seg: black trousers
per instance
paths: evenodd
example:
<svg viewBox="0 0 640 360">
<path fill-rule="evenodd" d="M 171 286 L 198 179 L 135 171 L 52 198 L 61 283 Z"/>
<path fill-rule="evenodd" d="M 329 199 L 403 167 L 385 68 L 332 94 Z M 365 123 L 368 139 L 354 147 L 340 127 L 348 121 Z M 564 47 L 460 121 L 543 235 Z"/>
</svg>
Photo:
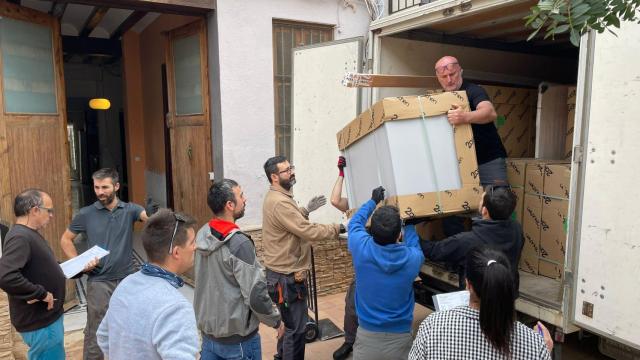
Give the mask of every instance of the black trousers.
<svg viewBox="0 0 640 360">
<path fill-rule="evenodd" d="M 278 283 L 282 284 L 287 283 L 291 285 L 294 276 L 277 273 L 267 269 L 267 285 L 269 293 L 279 309 L 285 328 L 285 335 L 277 342 L 277 352 L 283 360 L 303 360 L 305 355 L 305 330 L 308 319 L 308 309 L 306 297 L 295 301 L 289 301 L 278 305 L 278 292 L 276 288 Z"/>
<path fill-rule="evenodd" d="M 358 325 L 359 325 L 355 307 L 355 278 L 350 285 L 347 291 L 345 298 L 345 310 L 344 321 L 345 343 L 348 343 L 352 345 L 355 343 Z"/>
</svg>

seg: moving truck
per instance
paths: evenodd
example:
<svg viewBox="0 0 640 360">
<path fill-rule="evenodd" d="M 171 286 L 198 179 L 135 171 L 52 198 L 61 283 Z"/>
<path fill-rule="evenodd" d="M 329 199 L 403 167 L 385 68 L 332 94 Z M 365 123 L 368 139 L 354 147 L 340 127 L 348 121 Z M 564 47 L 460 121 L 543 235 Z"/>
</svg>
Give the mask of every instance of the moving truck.
<svg viewBox="0 0 640 360">
<path fill-rule="evenodd" d="M 640 173 L 637 169 L 640 144 L 640 25 L 625 22 L 615 34 L 590 32 L 582 37 L 579 48 L 572 47 L 566 34 L 545 41 L 540 35 L 527 43 L 526 38 L 531 31 L 524 28 L 523 18 L 537 1 L 505 0 L 439 0 L 401 10 L 372 22 L 367 38 L 346 40 L 293 49 L 293 157 L 300 186 L 296 187 L 296 197 L 309 198 L 320 192 L 328 193 L 335 180 L 335 161 L 339 154 L 335 134 L 363 110 L 384 97 L 426 93 L 427 89 L 405 88 L 346 88 L 339 83 L 345 72 L 366 72 L 379 74 L 432 75 L 435 61 L 444 54 L 457 56 L 464 70 L 464 79 L 478 83 L 539 89 L 539 94 L 547 89 L 543 82 L 576 86 L 574 135 L 569 146 L 572 151 L 566 252 L 561 280 L 521 272 L 520 296 L 516 304 L 517 310 L 554 326 L 557 340 L 562 340 L 563 335 L 583 329 L 600 336 L 601 351 L 615 357 L 640 349 L 639 312 L 640 296 L 638 275 L 640 271 L 640 227 L 635 210 L 640 202 Z M 539 115 L 536 121 L 535 157 L 560 160 L 566 152 L 554 139 L 566 126 L 566 116 L 555 119 L 542 119 Z M 422 274 L 425 285 L 435 292 L 455 287 L 458 279 L 454 275 L 432 264 L 424 263 Z M 341 221 L 339 212 L 326 207 L 314 215 L 318 221 Z"/>
</svg>

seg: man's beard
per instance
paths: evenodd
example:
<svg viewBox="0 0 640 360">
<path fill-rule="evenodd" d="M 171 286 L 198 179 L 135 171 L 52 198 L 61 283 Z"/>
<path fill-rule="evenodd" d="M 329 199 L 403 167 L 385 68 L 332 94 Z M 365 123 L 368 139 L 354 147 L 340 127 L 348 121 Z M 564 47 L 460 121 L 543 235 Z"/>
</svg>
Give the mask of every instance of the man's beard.
<svg viewBox="0 0 640 360">
<path fill-rule="evenodd" d="M 111 195 L 107 196 L 105 200 L 98 198 L 98 199 L 103 206 L 106 206 L 112 203 L 115 198 L 116 195 L 114 191 Z"/>
<path fill-rule="evenodd" d="M 237 220 L 243 217 L 245 213 L 245 208 L 243 208 L 241 212 L 237 213 L 234 213 L 234 220 Z"/>
<path fill-rule="evenodd" d="M 289 191 L 294 184 L 295 186 L 296 181 L 295 176 L 291 176 L 288 180 L 285 180 L 281 178 L 279 180 L 279 185 L 286 190 Z"/>
</svg>

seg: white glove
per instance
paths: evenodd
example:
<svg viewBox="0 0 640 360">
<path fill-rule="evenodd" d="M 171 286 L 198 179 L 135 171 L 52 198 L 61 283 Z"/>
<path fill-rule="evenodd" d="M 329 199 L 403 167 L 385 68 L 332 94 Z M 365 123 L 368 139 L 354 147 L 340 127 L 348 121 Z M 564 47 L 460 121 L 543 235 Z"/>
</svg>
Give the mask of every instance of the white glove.
<svg viewBox="0 0 640 360">
<path fill-rule="evenodd" d="M 325 196 L 324 195 L 320 195 L 320 196 L 313 197 L 309 202 L 306 208 L 309 213 L 310 213 L 325 205 L 327 201 Z"/>
</svg>

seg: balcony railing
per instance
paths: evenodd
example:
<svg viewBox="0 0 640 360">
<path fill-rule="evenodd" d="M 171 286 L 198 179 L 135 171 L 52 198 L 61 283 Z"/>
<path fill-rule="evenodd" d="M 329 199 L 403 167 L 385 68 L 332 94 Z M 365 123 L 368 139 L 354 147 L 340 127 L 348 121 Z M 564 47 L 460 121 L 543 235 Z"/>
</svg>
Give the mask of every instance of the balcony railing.
<svg viewBox="0 0 640 360">
<path fill-rule="evenodd" d="M 416 6 L 429 3 L 435 2 L 440 0 L 389 0 L 389 15 L 399 11 Z"/>
</svg>

